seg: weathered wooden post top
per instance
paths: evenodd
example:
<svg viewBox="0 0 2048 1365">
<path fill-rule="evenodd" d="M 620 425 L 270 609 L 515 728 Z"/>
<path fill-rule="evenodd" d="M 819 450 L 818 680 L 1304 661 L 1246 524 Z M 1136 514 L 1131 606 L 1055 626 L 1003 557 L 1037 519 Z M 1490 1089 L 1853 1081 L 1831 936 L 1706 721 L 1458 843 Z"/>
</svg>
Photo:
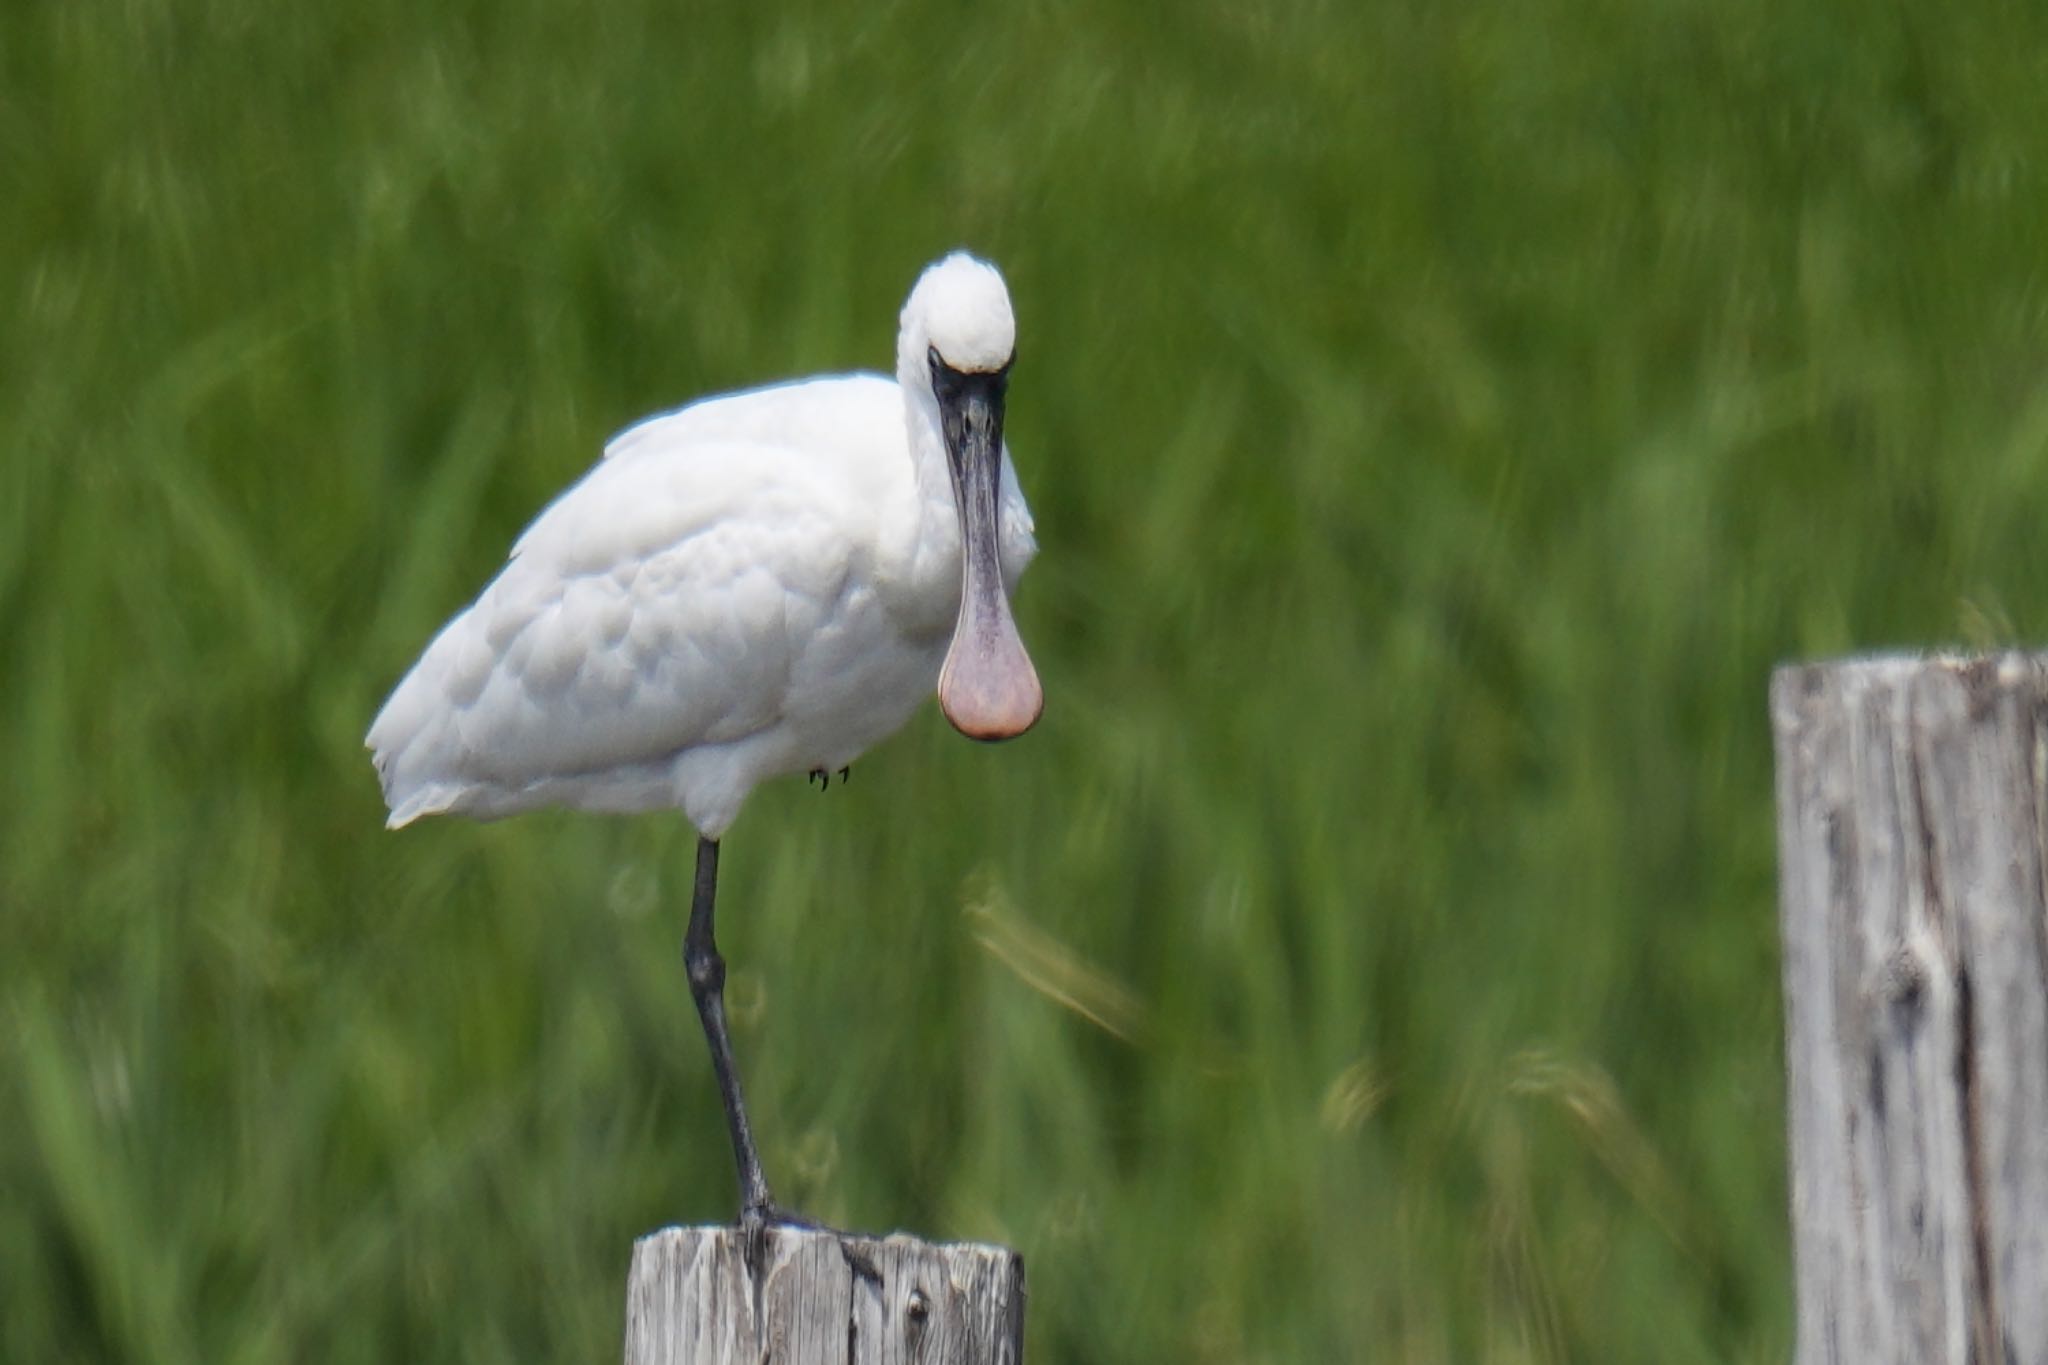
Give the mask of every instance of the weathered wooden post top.
<svg viewBox="0 0 2048 1365">
<path fill-rule="evenodd" d="M 2048 656 L 2008 654 L 1992 657 L 1885 657 L 1778 669 L 1770 693 L 1775 740 L 1799 1365 L 2048 1365 L 2048 849 Z"/>
<path fill-rule="evenodd" d="M 625 1365 L 912 1365 L 1018 1365 L 1022 1358 L 1024 1285 L 1022 1257 L 1003 1247 L 973 1244 L 934 1245 L 899 1234 L 882 1239 L 787 1225 L 763 1229 L 756 1245 L 737 1227 L 667 1228 L 636 1243 L 629 1277 Z"/>
</svg>

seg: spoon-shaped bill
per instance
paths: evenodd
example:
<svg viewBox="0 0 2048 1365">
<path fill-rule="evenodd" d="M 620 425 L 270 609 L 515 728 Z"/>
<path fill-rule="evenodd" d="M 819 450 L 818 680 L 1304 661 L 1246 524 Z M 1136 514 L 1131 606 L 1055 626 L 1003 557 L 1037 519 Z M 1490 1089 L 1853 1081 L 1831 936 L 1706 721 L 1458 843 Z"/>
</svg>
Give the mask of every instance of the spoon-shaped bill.
<svg viewBox="0 0 2048 1365">
<path fill-rule="evenodd" d="M 940 674 L 938 692 L 941 708 L 954 727 L 972 738 L 991 741 L 1020 736 L 1036 722 L 1043 708 L 1043 693 L 1034 668 L 1017 631 L 1000 570 L 998 504 L 1001 471 L 1004 373 L 962 373 L 939 366 L 935 370 L 935 389 L 939 400 L 962 539 L 962 593 L 953 639 Z"/>
</svg>

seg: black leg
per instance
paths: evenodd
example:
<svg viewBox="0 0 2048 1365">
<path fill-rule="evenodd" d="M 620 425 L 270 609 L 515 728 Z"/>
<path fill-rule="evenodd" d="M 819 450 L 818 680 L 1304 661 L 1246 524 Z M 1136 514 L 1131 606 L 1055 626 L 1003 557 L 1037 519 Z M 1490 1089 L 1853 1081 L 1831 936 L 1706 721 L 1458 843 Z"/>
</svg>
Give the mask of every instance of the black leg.
<svg viewBox="0 0 2048 1365">
<path fill-rule="evenodd" d="M 735 1153 L 742 1201 L 741 1222 L 756 1225 L 778 1221 L 747 1117 L 727 1029 L 722 996 L 726 966 L 717 949 L 714 936 L 714 907 L 718 854 L 718 842 L 699 837 L 692 909 L 684 941 L 684 958 L 690 986 L 708 1042 Z"/>
</svg>

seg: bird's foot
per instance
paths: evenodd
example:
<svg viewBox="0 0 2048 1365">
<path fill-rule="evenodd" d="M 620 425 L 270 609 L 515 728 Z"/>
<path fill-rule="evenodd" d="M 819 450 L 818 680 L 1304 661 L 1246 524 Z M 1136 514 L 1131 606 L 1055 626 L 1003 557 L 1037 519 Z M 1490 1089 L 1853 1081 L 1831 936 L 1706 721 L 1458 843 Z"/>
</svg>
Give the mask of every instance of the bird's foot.
<svg viewBox="0 0 2048 1365">
<path fill-rule="evenodd" d="M 808 775 L 807 782 L 818 782 L 821 790 L 829 790 L 829 785 L 833 774 L 824 768 L 813 768 Z M 836 773 L 843 785 L 850 777 L 850 766 L 842 766 Z"/>
<path fill-rule="evenodd" d="M 757 1276 L 766 1265 L 771 1233 L 779 1229 L 823 1231 L 825 1226 L 769 1203 L 742 1207 L 738 1222 L 742 1256 L 749 1267 Z"/>
<path fill-rule="evenodd" d="M 788 1228 L 802 1230 L 826 1230 L 823 1225 L 772 1203 L 743 1207 L 740 1214 L 739 1225 L 743 1232 L 753 1229 Z"/>
</svg>

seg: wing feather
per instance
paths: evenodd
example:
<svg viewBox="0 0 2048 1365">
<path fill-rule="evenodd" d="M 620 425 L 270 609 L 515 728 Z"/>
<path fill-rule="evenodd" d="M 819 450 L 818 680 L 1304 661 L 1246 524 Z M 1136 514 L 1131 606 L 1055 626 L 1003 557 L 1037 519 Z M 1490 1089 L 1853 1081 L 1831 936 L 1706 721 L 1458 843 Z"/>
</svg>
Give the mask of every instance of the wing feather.
<svg viewBox="0 0 2048 1365">
<path fill-rule="evenodd" d="M 710 439 L 685 424 L 667 431 L 661 450 L 602 462 L 540 515 L 519 540 L 509 564 L 471 606 L 448 623 L 387 703 L 368 734 L 396 826 L 419 815 L 477 804 L 499 809 L 520 789 L 615 768 L 643 769 L 698 743 L 728 743 L 767 727 L 781 713 L 799 654 L 842 591 L 863 542 L 831 464 L 802 451 L 731 439 Z"/>
</svg>

